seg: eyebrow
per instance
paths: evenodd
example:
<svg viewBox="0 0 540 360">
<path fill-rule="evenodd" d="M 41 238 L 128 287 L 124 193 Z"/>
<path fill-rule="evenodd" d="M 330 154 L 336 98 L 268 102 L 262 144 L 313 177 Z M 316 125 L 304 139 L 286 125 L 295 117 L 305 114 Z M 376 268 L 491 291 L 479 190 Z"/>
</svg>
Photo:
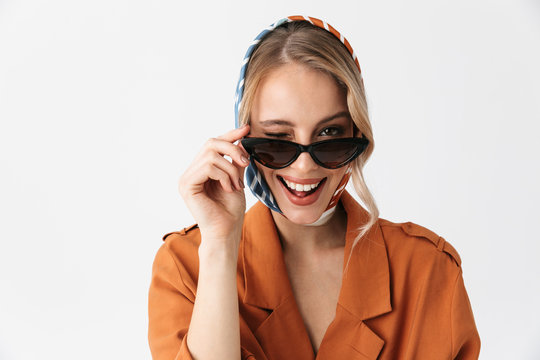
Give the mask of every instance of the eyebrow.
<svg viewBox="0 0 540 360">
<path fill-rule="evenodd" d="M 287 126 L 294 127 L 293 123 L 289 121 L 280 119 L 272 119 L 268 120 L 266 120 L 259 122 L 262 126 L 281 125 Z M 337 118 L 342 117 L 346 117 L 350 118 L 350 114 L 349 111 L 342 111 L 321 120 L 316 124 L 317 126 L 331 121 Z"/>
</svg>

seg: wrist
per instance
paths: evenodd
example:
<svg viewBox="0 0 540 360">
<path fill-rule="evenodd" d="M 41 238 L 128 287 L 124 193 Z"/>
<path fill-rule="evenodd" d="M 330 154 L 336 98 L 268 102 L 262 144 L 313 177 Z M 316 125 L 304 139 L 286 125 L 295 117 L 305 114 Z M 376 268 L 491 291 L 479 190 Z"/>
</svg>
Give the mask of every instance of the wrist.
<svg viewBox="0 0 540 360">
<path fill-rule="evenodd" d="M 238 236 L 234 236 L 220 237 L 217 238 L 213 237 L 211 238 L 202 236 L 198 251 L 199 257 L 212 258 L 213 260 L 230 258 L 236 260 L 238 256 L 238 253 L 240 238 L 239 234 Z"/>
</svg>

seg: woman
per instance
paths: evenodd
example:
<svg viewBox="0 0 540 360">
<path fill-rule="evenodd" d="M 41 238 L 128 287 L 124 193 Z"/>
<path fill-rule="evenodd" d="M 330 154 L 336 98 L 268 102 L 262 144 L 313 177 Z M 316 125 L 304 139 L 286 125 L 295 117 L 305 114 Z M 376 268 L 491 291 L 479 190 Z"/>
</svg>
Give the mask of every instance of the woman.
<svg viewBox="0 0 540 360">
<path fill-rule="evenodd" d="M 363 179 L 362 168 L 373 151 L 374 143 L 359 64 L 349 43 L 333 27 L 315 18 L 291 16 L 277 22 L 261 33 L 248 50 L 241 72 L 235 107 L 237 128 L 207 142 L 179 181 L 179 191 L 198 224 L 163 236 L 164 243 L 156 254 L 149 294 L 149 343 L 154 359 L 429 359 L 478 359 L 480 342 L 463 280 L 459 255 L 449 243 L 428 229 L 413 223 L 395 223 L 379 218 L 377 207 Z M 244 169 L 248 186 L 260 201 L 245 214 Z M 344 189 L 351 175 L 357 193 L 368 209 L 363 208 Z"/>
</svg>

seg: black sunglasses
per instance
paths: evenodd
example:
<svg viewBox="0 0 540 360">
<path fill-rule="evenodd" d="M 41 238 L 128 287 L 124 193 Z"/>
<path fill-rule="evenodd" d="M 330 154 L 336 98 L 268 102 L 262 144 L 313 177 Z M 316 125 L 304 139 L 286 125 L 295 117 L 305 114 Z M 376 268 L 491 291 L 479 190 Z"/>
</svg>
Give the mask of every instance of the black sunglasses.
<svg viewBox="0 0 540 360">
<path fill-rule="evenodd" d="M 241 143 L 250 156 L 266 167 L 273 169 L 281 169 L 286 167 L 293 163 L 299 156 L 303 152 L 308 152 L 311 156 L 315 163 L 325 168 L 332 169 L 336 169 L 346 165 L 359 156 L 366 148 L 369 143 L 368 139 L 363 134 L 361 138 L 356 137 L 348 138 L 341 138 L 321 141 L 306 145 L 302 145 L 294 142 L 283 140 L 267 138 L 245 138 L 241 140 Z"/>
</svg>

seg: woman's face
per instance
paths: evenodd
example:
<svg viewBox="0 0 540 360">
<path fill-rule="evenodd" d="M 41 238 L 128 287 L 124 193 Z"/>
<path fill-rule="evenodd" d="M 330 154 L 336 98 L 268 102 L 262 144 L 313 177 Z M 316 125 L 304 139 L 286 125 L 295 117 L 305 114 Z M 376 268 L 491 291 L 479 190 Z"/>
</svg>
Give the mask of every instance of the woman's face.
<svg viewBox="0 0 540 360">
<path fill-rule="evenodd" d="M 348 110 L 345 92 L 338 87 L 334 79 L 329 75 L 299 64 L 291 63 L 282 66 L 274 70 L 262 80 L 256 92 L 250 115 L 251 137 L 261 137 L 287 140 L 306 145 L 318 141 L 353 136 L 353 124 Z M 309 153 L 303 152 L 294 163 L 285 168 L 276 170 L 268 168 L 256 162 L 258 169 L 264 176 L 280 208 L 288 220 L 298 224 L 310 224 L 317 220 L 326 209 L 337 187 L 345 173 L 347 166 L 332 170 L 320 166 L 314 162 Z M 318 186 L 308 191 L 297 191 L 300 187 L 304 190 L 318 184 Z"/>
</svg>

